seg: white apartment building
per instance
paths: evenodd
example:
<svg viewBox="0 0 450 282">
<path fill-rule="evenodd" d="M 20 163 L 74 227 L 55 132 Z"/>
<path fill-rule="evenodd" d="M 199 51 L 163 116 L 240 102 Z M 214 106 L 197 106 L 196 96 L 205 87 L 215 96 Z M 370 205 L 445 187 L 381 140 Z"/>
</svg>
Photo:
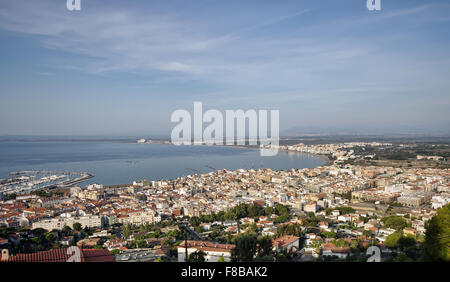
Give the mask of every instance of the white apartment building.
<svg viewBox="0 0 450 282">
<path fill-rule="evenodd" d="M 124 224 L 142 225 L 143 224 L 148 223 L 150 224 L 156 222 L 155 217 L 155 212 L 146 211 L 144 212 L 138 212 L 130 214 L 126 216 L 122 216 L 118 218 L 118 222 Z M 160 218 L 156 219 L 160 221 Z"/>
<path fill-rule="evenodd" d="M 441 195 L 437 196 L 433 196 L 431 200 L 432 208 L 435 209 L 441 208 L 450 202 L 450 195 Z"/>
<path fill-rule="evenodd" d="M 102 221 L 100 216 L 90 215 L 92 216 L 72 217 L 63 218 L 59 217 L 60 218 L 47 219 L 32 223 L 32 229 L 38 228 L 42 228 L 50 231 L 54 229 L 61 229 L 66 226 L 72 227 L 74 223 L 80 223 L 83 228 L 87 226 L 91 228 L 102 227 Z"/>
</svg>

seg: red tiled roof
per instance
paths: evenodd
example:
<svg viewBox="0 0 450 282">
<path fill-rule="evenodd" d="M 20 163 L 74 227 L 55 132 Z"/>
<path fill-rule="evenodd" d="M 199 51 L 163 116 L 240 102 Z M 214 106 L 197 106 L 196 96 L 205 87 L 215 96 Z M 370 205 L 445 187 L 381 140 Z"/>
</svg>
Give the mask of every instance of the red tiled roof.
<svg viewBox="0 0 450 282">
<path fill-rule="evenodd" d="M 325 243 L 327 244 L 323 244 L 322 248 L 324 251 L 329 250 L 333 252 L 334 253 L 346 253 L 350 252 L 350 248 L 348 247 L 337 247 L 332 243 Z"/>
<path fill-rule="evenodd" d="M 198 241 L 188 240 L 187 243 L 187 247 L 190 248 L 195 248 L 199 250 L 207 251 L 226 252 L 230 252 L 236 246 L 233 244 L 216 244 L 211 242 L 203 241 Z M 179 250 L 181 248 L 185 248 L 186 246 L 185 242 L 184 242 L 178 246 Z"/>
<path fill-rule="evenodd" d="M 36 253 L 18 254 L 9 258 L 7 262 L 66 262 L 73 254 L 67 254 L 67 249 L 63 248 L 64 249 L 57 249 L 46 251 L 38 252 Z M 81 262 L 114 262 L 114 258 L 108 250 L 98 249 L 81 249 Z"/>
<path fill-rule="evenodd" d="M 278 245 L 279 246 L 284 247 L 296 241 L 297 240 L 299 240 L 299 237 L 290 235 L 285 235 L 283 236 L 273 240 L 272 244 L 273 246 L 274 247 Z"/>
<path fill-rule="evenodd" d="M 98 249 L 83 249 L 82 252 L 84 259 L 85 262 L 114 262 L 114 258 L 110 253 L 108 250 Z"/>
</svg>

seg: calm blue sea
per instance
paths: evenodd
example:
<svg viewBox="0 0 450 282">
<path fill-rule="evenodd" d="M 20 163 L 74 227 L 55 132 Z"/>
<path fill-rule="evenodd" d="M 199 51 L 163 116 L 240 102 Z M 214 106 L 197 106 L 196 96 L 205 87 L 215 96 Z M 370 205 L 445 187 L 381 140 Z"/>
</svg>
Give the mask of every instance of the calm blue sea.
<svg viewBox="0 0 450 282">
<path fill-rule="evenodd" d="M 323 165 L 325 161 L 319 157 L 291 152 L 284 152 L 280 151 L 278 155 L 273 157 L 260 157 L 258 149 L 251 149 L 209 146 L 179 146 L 156 144 L 145 144 L 113 142 L 83 142 L 79 141 L 73 142 L 60 141 L 34 142 L 0 142 L 0 178 L 8 177 L 9 172 L 23 170 L 53 170 L 87 172 L 93 173 L 95 177 L 84 183 L 99 183 L 108 185 L 115 184 L 129 184 L 134 180 L 145 179 L 151 180 L 172 179 L 181 176 L 196 173 L 192 169 L 204 172 L 212 171 L 211 167 L 218 169 L 260 168 L 262 167 L 274 169 L 307 168 Z"/>
</svg>

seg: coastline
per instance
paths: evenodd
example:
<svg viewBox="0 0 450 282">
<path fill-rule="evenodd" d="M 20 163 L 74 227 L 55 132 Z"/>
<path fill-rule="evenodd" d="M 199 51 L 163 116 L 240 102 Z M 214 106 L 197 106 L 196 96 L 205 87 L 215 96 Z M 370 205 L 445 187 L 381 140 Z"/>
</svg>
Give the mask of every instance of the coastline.
<svg viewBox="0 0 450 282">
<path fill-rule="evenodd" d="M 316 156 L 325 160 L 327 162 L 322 166 L 329 166 L 333 164 L 333 160 L 329 159 L 326 155 L 310 154 Z"/>
<path fill-rule="evenodd" d="M 219 169 L 224 168 L 231 170 L 244 169 L 269 168 L 273 170 L 283 170 L 309 168 L 313 168 L 325 165 L 326 161 L 323 157 L 318 158 L 311 154 L 288 154 L 282 151 L 275 157 L 261 157 L 259 153 L 259 146 L 232 145 L 212 145 L 223 148 L 205 148 L 203 147 L 211 145 L 201 145 L 205 150 L 195 149 L 188 146 L 174 150 L 171 143 L 162 144 L 158 143 L 149 143 L 156 148 L 146 148 L 145 144 L 129 143 L 122 143 L 103 141 L 106 145 L 95 142 L 62 142 L 43 144 L 48 142 L 26 143 L 18 142 L 18 147 L 10 143 L 4 143 L 0 149 L 6 151 L 10 150 L 10 155 L 20 150 L 22 157 L 6 162 L 7 160 L 0 162 L 0 178 L 8 178 L 9 172 L 24 170 L 87 172 L 95 176 L 83 181 L 78 185 L 84 185 L 94 183 L 100 183 L 106 185 L 114 185 L 126 183 L 141 179 L 164 180 L 171 179 L 192 174 L 192 170 L 198 170 L 207 173 L 213 171 L 208 166 Z M 237 149 L 248 149 L 243 151 L 231 151 L 230 147 Z M 159 157 L 168 156 L 160 163 Z M 88 153 L 96 151 L 96 156 Z M 189 160 L 185 164 L 184 160 Z M 34 159 L 40 156 L 38 160 Z"/>
<path fill-rule="evenodd" d="M 295 153 L 304 154 L 320 158 L 324 160 L 326 163 L 320 166 L 329 166 L 333 164 L 335 162 L 329 158 L 325 155 L 309 153 L 296 151 L 293 151 L 285 149 L 279 149 L 280 151 L 291 152 Z M 218 145 L 214 144 L 210 145 L 204 144 L 193 144 L 189 146 L 210 146 L 225 147 L 241 149 L 254 149 L 256 150 L 261 149 L 257 146 L 243 145 Z M 172 143 L 168 143 L 169 145 L 173 145 Z"/>
</svg>

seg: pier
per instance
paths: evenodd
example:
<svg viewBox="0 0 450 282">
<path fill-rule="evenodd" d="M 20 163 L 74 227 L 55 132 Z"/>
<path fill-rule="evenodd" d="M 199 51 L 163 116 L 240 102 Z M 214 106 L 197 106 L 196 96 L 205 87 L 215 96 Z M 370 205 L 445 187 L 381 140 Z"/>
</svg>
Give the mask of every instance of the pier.
<svg viewBox="0 0 450 282">
<path fill-rule="evenodd" d="M 94 175 L 90 173 L 84 172 L 56 171 L 44 170 L 25 170 L 21 171 L 9 172 L 12 177 L 0 180 L 0 192 L 7 194 L 23 194 L 39 190 L 48 189 L 55 189 L 66 188 L 87 180 L 93 177 Z"/>
</svg>

